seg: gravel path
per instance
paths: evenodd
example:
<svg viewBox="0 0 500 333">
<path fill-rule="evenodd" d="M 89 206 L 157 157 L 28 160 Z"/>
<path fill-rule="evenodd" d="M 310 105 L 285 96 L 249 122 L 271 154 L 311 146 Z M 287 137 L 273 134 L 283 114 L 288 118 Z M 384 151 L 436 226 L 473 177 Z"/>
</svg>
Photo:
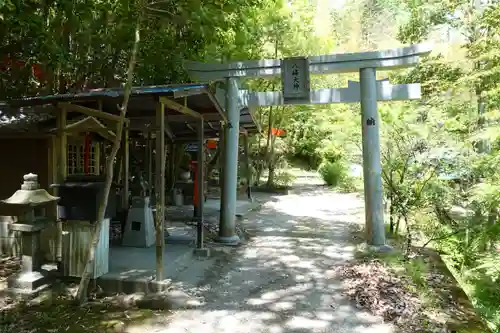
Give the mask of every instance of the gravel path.
<svg viewBox="0 0 500 333">
<path fill-rule="evenodd" d="M 343 285 L 334 276 L 333 270 L 354 256 L 354 247 L 349 242 L 349 225 L 363 222 L 363 203 L 361 198 L 354 194 L 342 194 L 334 193 L 322 187 L 301 185 L 289 195 L 275 197 L 264 205 L 260 211 L 252 213 L 242 222 L 246 227 L 254 231 L 255 235 L 250 242 L 228 258 L 214 262 L 197 287 L 198 295 L 204 297 L 206 304 L 199 309 L 179 311 L 163 323 L 158 322 L 146 332 L 177 333 L 185 332 L 202 333 L 241 333 L 364 332 L 388 333 L 394 330 L 378 318 L 351 305 L 343 294 Z"/>
</svg>

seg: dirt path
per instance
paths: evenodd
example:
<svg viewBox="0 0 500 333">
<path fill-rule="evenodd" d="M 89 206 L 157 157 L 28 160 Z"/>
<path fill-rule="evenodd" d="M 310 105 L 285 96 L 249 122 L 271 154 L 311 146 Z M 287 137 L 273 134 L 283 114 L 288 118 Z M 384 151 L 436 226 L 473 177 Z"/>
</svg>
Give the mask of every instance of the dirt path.
<svg viewBox="0 0 500 333">
<path fill-rule="evenodd" d="M 337 194 L 321 187 L 302 185 L 289 195 L 276 197 L 265 204 L 259 212 L 252 213 L 244 222 L 247 228 L 255 230 L 255 237 L 228 260 L 219 261 L 210 268 L 198 287 L 199 295 L 204 297 L 206 303 L 203 307 L 193 310 L 180 311 L 162 323 L 158 322 L 147 332 L 176 333 L 184 332 L 221 333 L 251 333 L 270 332 L 275 333 L 324 332 L 374 332 L 381 333 L 392 332 L 392 328 L 376 317 L 351 305 L 343 294 L 343 286 L 333 275 L 334 269 L 353 257 L 355 248 L 349 242 L 349 225 L 363 221 L 363 203 L 361 198 L 354 194 Z"/>
</svg>

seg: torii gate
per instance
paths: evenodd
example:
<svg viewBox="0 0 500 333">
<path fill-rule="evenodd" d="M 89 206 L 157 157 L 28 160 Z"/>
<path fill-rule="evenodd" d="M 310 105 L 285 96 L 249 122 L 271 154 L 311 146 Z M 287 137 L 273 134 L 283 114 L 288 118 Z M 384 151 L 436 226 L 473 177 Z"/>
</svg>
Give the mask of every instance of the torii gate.
<svg viewBox="0 0 500 333">
<path fill-rule="evenodd" d="M 239 239 L 235 232 L 235 218 L 239 129 L 239 117 L 241 109 L 284 104 L 320 104 L 361 102 L 361 115 L 364 180 L 365 216 L 368 243 L 377 246 L 385 245 L 385 234 L 383 210 L 383 193 L 380 156 L 379 121 L 376 101 L 407 100 L 418 100 L 421 96 L 419 83 L 392 85 L 386 80 L 376 81 L 376 69 L 380 68 L 385 70 L 409 67 L 417 64 L 420 58 L 430 53 L 431 47 L 426 44 L 417 44 L 412 46 L 382 51 L 315 56 L 307 58 L 301 57 L 282 59 L 237 62 L 225 64 L 207 64 L 195 62 L 186 62 L 185 66 L 191 76 L 202 81 L 225 81 L 226 89 L 217 91 L 217 98 L 227 113 L 229 124 L 225 137 L 223 186 L 221 200 L 221 214 L 219 234 L 219 241 L 225 243 L 239 242 Z M 310 91 L 309 74 L 345 73 L 359 71 L 360 82 L 349 81 L 347 88 L 335 88 Z M 254 92 L 238 89 L 238 79 L 249 77 L 268 77 L 281 75 L 283 91 L 279 92 Z"/>
</svg>

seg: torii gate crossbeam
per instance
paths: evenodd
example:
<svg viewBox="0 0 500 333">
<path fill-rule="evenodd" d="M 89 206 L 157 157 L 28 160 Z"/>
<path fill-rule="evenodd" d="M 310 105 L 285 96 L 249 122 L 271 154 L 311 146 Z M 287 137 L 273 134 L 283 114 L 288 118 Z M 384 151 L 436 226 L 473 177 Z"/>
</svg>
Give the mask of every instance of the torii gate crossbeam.
<svg viewBox="0 0 500 333">
<path fill-rule="evenodd" d="M 235 62 L 226 64 L 206 64 L 195 62 L 185 62 L 189 74 L 199 80 L 212 81 L 226 81 L 226 89 L 217 91 L 218 101 L 226 111 L 230 126 L 226 131 L 226 141 L 224 149 L 224 168 L 219 239 L 222 243 L 231 243 L 240 241 L 235 232 L 235 216 L 238 154 L 239 122 L 240 110 L 247 107 L 251 109 L 262 106 L 289 104 L 319 104 L 360 102 L 362 115 L 361 119 L 362 129 L 365 211 L 365 218 L 368 244 L 379 246 L 385 245 L 385 232 L 383 210 L 383 195 L 380 156 L 379 120 L 377 108 L 377 101 L 420 99 L 420 85 L 416 83 L 403 85 L 392 85 L 386 80 L 376 81 L 376 68 L 387 70 L 415 66 L 422 56 L 428 55 L 431 50 L 430 45 L 418 44 L 407 47 L 381 51 L 317 56 L 306 59 L 308 66 L 305 70 L 308 78 L 309 73 L 316 74 L 341 73 L 359 71 L 360 82 L 349 82 L 347 88 L 334 88 L 309 91 L 309 82 L 300 82 L 308 98 L 300 100 L 286 100 L 284 92 L 252 92 L 238 89 L 238 79 L 248 77 L 265 77 L 282 75 L 282 80 L 291 77 L 286 68 L 286 59 Z M 284 81 L 283 86 L 291 87 L 291 82 Z M 289 90 L 286 96 L 291 96 Z"/>
</svg>

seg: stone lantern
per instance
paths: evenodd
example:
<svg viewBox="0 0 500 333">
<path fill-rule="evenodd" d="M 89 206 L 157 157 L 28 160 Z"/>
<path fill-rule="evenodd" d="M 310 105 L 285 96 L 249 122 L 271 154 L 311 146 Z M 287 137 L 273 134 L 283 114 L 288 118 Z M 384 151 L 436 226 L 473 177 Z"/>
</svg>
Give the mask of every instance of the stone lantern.
<svg viewBox="0 0 500 333">
<path fill-rule="evenodd" d="M 48 278 L 46 272 L 42 272 L 42 261 L 40 247 L 40 235 L 42 230 L 47 227 L 49 221 L 46 215 L 45 208 L 60 199 L 51 195 L 44 189 L 39 189 L 38 175 L 30 173 L 23 177 L 24 181 L 20 190 L 17 190 L 9 199 L 1 200 L 3 211 L 9 215 L 14 217 L 14 223 L 10 224 L 10 229 L 21 233 L 22 250 L 21 267 L 21 272 L 9 278 L 8 282 L 8 286 L 11 290 L 23 293 L 34 293 L 46 287 Z"/>
</svg>

